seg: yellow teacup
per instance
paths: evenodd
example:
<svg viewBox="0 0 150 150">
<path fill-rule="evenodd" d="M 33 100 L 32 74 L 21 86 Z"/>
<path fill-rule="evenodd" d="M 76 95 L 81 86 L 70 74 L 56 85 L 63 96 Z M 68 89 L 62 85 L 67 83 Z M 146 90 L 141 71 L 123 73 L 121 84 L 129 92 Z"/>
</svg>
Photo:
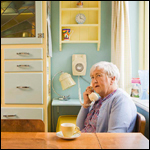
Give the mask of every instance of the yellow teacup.
<svg viewBox="0 0 150 150">
<path fill-rule="evenodd" d="M 78 128 L 75 124 L 71 123 L 62 123 L 61 126 L 61 130 L 64 137 L 70 137 L 75 134 L 77 133 L 81 133 L 80 132 L 79 126 Z"/>
</svg>

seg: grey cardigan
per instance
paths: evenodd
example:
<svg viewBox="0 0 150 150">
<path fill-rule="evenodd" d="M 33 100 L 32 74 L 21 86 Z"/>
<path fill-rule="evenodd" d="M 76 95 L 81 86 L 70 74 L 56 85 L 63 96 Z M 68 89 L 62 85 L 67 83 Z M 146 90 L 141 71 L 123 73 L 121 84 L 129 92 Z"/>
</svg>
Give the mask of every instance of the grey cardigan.
<svg viewBox="0 0 150 150">
<path fill-rule="evenodd" d="M 136 120 L 137 110 L 135 105 L 130 96 L 124 91 L 120 88 L 118 88 L 116 92 L 109 98 L 103 102 L 101 108 L 100 106 L 99 114 L 97 119 L 96 132 L 116 132 L 120 133 L 127 132 L 132 132 L 134 128 Z M 88 113 L 91 109 L 93 105 L 86 109 L 82 106 L 77 117 L 77 121 L 76 123 L 77 125 L 80 129 L 81 131 L 84 127 L 84 122 Z"/>
</svg>

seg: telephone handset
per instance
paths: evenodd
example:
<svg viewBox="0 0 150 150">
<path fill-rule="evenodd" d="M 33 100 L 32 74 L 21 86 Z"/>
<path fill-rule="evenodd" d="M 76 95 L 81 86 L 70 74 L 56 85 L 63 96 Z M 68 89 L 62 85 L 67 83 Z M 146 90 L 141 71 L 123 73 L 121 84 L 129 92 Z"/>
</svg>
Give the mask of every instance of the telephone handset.
<svg viewBox="0 0 150 150">
<path fill-rule="evenodd" d="M 93 102 L 89 104 L 85 104 L 82 103 L 81 98 L 81 91 L 80 87 L 79 76 L 78 77 L 78 90 L 80 91 L 78 91 L 80 103 L 83 107 L 83 104 L 84 106 L 88 106 L 92 105 L 92 103 L 93 103 L 98 100 L 99 99 L 98 95 L 94 92 L 93 92 L 89 95 L 88 95 L 91 102 Z M 91 85 L 91 87 L 92 87 L 92 86 Z"/>
<path fill-rule="evenodd" d="M 98 96 L 96 93 L 92 92 L 89 96 L 90 101 L 93 101 L 91 102 L 96 101 L 97 101 L 99 97 Z"/>
<path fill-rule="evenodd" d="M 93 102 L 98 100 L 99 99 L 98 95 L 94 92 L 93 92 L 89 95 L 88 96 L 91 102 L 92 101 Z M 92 84 L 90 85 L 91 87 L 92 89 Z"/>
</svg>

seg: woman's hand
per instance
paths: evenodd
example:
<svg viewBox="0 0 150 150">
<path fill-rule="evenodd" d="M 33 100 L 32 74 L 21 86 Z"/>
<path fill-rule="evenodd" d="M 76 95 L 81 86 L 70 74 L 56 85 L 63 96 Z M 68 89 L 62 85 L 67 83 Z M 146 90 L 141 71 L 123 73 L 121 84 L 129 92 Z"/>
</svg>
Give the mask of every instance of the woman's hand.
<svg viewBox="0 0 150 150">
<path fill-rule="evenodd" d="M 86 104 L 90 104 L 91 102 L 88 96 L 89 95 L 93 92 L 94 92 L 93 88 L 90 86 L 88 86 L 83 94 L 84 103 L 83 107 L 86 108 L 90 107 L 88 106 L 86 106 Z"/>
</svg>

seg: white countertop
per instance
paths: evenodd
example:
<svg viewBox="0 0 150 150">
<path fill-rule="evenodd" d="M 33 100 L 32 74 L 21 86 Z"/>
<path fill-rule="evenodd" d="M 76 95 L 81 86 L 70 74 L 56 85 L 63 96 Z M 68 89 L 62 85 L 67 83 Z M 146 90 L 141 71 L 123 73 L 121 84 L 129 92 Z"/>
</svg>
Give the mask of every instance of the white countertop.
<svg viewBox="0 0 150 150">
<path fill-rule="evenodd" d="M 81 106 L 79 99 L 70 99 L 66 101 L 63 100 L 53 99 L 52 104 L 52 106 Z"/>
<path fill-rule="evenodd" d="M 149 112 L 149 100 L 142 100 L 138 98 L 133 98 L 132 96 L 132 99 L 137 106 L 148 112 Z"/>
</svg>

